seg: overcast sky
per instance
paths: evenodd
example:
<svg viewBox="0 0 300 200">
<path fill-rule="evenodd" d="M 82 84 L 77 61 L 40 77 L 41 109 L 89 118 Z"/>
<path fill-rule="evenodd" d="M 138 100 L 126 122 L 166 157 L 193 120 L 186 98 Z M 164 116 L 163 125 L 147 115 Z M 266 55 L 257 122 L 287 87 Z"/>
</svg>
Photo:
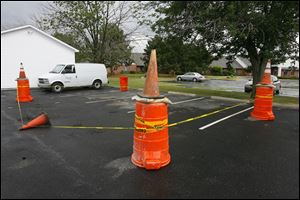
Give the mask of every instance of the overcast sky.
<svg viewBox="0 0 300 200">
<path fill-rule="evenodd" d="M 43 8 L 47 5 L 47 1 L 1 1 L 1 30 L 5 29 L 24 25 L 28 24 L 35 25 L 32 19 L 33 15 L 39 15 L 44 12 Z M 147 44 L 147 40 L 155 34 L 147 27 L 143 27 L 145 28 L 141 29 L 134 34 L 133 33 L 132 39 L 137 41 L 132 41 L 130 45 L 134 47 L 133 52 L 140 52 L 142 53 Z M 132 24 L 128 24 L 128 26 L 132 26 Z"/>
</svg>

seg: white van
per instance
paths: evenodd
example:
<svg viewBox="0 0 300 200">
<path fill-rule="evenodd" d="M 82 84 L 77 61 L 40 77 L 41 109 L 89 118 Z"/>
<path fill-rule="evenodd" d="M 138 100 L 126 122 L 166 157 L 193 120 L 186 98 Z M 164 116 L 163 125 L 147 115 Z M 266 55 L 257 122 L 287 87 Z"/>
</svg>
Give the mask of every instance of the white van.
<svg viewBox="0 0 300 200">
<path fill-rule="evenodd" d="M 92 63 L 76 63 L 74 64 L 59 64 L 55 66 L 53 70 L 46 74 L 38 78 L 38 87 L 42 88 L 51 89 L 55 92 L 60 92 L 64 89 L 62 88 L 73 87 L 93 86 L 96 89 L 100 89 L 103 84 L 107 84 L 108 82 L 107 76 L 107 72 L 106 68 L 104 64 Z"/>
</svg>

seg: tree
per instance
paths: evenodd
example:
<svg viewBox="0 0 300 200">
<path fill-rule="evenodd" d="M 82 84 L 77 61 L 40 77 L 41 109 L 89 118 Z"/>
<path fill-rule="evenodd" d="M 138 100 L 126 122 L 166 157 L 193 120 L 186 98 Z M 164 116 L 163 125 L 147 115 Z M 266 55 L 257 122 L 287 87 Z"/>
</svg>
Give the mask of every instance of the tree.
<svg viewBox="0 0 300 200">
<path fill-rule="evenodd" d="M 172 37 L 164 38 L 156 35 L 153 39 L 149 41 L 147 46 L 146 46 L 144 59 L 146 66 L 149 61 L 150 54 L 152 49 L 156 49 L 158 54 L 157 59 L 159 72 L 164 73 L 181 73 L 189 71 L 195 71 L 202 72 L 206 70 L 208 66 L 211 61 L 211 57 L 205 48 L 202 46 L 199 47 L 193 44 L 185 44 L 181 38 L 176 37 Z"/>
<path fill-rule="evenodd" d="M 80 50 L 80 53 L 76 60 L 80 60 L 92 62 L 98 62 L 103 63 L 110 67 L 121 63 L 125 60 L 129 59 L 131 52 L 131 48 L 129 45 L 129 41 L 126 39 L 134 30 L 125 34 L 123 25 L 129 18 L 131 14 L 131 8 L 128 2 L 100 1 L 55 1 L 47 7 L 48 13 L 40 20 L 38 20 L 38 24 L 42 29 L 56 31 L 55 35 L 67 43 L 72 44 Z"/>
<path fill-rule="evenodd" d="M 249 59 L 251 63 L 253 72 L 253 85 L 259 82 L 262 78 L 267 61 L 271 59 L 273 63 L 283 62 L 293 56 L 298 55 L 299 49 L 299 44 L 295 41 L 299 34 L 299 1 L 165 1 L 161 2 L 150 2 L 144 7 L 149 10 L 150 6 L 160 15 L 151 15 L 157 18 L 156 24 L 152 22 L 152 27 L 157 33 L 180 37 L 184 38 L 185 41 L 195 44 L 204 44 L 210 52 L 219 57 L 223 55 L 230 56 L 240 55 Z M 251 97 L 255 97 L 255 90 L 252 91 Z"/>
</svg>

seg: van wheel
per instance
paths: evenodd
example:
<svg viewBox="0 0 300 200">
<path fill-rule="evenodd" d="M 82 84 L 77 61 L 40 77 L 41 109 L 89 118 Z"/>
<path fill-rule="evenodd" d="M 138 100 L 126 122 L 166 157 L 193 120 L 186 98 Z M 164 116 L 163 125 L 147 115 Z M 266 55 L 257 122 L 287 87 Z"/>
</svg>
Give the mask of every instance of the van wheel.
<svg viewBox="0 0 300 200">
<path fill-rule="evenodd" d="M 96 80 L 95 82 L 94 80 L 93 87 L 96 89 L 100 89 L 102 86 L 102 82 L 100 80 Z"/>
<path fill-rule="evenodd" d="M 63 85 L 60 83 L 54 83 L 51 87 L 53 92 L 58 93 L 62 91 L 63 89 Z"/>
</svg>

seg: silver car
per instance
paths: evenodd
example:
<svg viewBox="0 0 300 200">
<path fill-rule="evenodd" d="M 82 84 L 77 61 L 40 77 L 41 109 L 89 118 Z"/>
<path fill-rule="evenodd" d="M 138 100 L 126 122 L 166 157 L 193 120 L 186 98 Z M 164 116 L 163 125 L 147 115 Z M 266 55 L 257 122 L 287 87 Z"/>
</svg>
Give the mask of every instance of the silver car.
<svg viewBox="0 0 300 200">
<path fill-rule="evenodd" d="M 194 82 L 201 81 L 205 80 L 205 77 L 199 73 L 195 72 L 188 72 L 182 75 L 179 75 L 176 77 L 177 81 L 192 81 Z"/>
<path fill-rule="evenodd" d="M 281 84 L 280 80 L 276 77 L 277 76 L 271 75 L 271 80 L 273 85 L 275 86 L 274 93 L 279 94 L 281 89 Z M 245 92 L 250 92 L 252 91 L 252 87 L 253 83 L 252 79 L 249 79 L 247 83 L 245 84 L 244 89 Z"/>
</svg>

